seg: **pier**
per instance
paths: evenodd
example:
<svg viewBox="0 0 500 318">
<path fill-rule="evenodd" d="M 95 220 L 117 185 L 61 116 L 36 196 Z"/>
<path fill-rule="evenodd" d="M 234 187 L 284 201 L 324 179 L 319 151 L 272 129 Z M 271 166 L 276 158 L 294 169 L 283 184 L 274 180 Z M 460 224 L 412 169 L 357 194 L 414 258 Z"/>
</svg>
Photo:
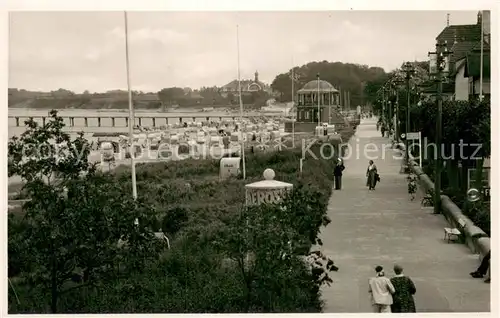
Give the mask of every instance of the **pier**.
<svg viewBox="0 0 500 318">
<path fill-rule="evenodd" d="M 204 122 L 230 120 L 234 121 L 240 118 L 237 113 L 222 115 L 208 115 L 164 114 L 160 114 L 153 116 L 149 115 L 142 115 L 136 114 L 135 119 L 134 126 L 158 127 L 175 124 L 182 124 L 185 122 Z M 90 130 L 87 128 L 125 128 L 129 127 L 129 117 L 127 113 L 111 115 L 72 116 L 60 116 L 62 117 L 67 129 L 71 131 L 81 129 Z M 9 128 L 21 127 L 25 127 L 25 121 L 32 119 L 42 125 L 49 121 L 50 116 L 46 115 L 26 115 L 22 116 L 18 115 L 9 115 Z M 278 114 L 265 114 L 266 117 L 282 117 Z M 256 114 L 249 115 L 247 114 L 245 118 L 265 116 Z"/>
</svg>

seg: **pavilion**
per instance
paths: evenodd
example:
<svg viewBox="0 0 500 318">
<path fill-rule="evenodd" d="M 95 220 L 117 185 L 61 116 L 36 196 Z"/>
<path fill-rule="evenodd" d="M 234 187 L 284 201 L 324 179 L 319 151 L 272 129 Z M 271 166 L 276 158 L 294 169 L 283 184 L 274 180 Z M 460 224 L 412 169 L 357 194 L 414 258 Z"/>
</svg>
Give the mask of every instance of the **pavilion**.
<svg viewBox="0 0 500 318">
<path fill-rule="evenodd" d="M 329 82 L 317 79 L 319 80 L 313 80 L 304 85 L 301 89 L 297 91 L 296 102 L 296 117 L 295 132 L 314 132 L 315 128 L 318 124 L 318 108 L 319 110 L 319 120 L 320 124 L 326 123 L 338 126 L 345 126 L 345 121 L 344 116 L 341 115 L 339 111 L 340 99 L 340 92 L 336 89 Z M 291 125 L 285 125 L 287 132 L 291 131 Z M 318 105 L 318 99 L 319 101 L 319 108 Z"/>
</svg>

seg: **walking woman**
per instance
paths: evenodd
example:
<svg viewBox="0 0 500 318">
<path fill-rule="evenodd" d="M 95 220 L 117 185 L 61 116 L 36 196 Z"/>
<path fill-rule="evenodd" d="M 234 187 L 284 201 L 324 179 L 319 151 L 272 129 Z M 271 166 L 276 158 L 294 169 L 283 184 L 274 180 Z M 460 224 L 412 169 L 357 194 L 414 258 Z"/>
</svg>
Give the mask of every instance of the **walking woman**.
<svg viewBox="0 0 500 318">
<path fill-rule="evenodd" d="M 378 173 L 377 168 L 372 159 L 371 161 L 370 159 L 366 174 L 367 178 L 367 185 L 369 188 L 369 190 L 374 190 L 377 182 L 378 180 Z"/>
<path fill-rule="evenodd" d="M 391 311 L 394 313 L 415 313 L 416 311 L 415 304 L 413 296 L 416 292 L 415 286 L 412 280 L 408 277 L 403 275 L 403 268 L 398 265 L 394 265 L 394 271 L 396 275 L 392 278 L 390 280 L 395 289 L 395 293 L 392 295 L 393 299 L 393 303 L 391 306 Z"/>
</svg>

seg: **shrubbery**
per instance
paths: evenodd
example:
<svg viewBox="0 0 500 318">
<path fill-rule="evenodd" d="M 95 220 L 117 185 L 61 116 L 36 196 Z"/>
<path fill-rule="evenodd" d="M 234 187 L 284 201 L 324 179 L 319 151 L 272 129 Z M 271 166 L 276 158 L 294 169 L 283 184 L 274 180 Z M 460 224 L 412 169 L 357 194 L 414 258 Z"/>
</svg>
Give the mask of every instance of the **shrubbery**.
<svg viewBox="0 0 500 318">
<path fill-rule="evenodd" d="M 138 201 L 131 201 L 130 169 L 122 166 L 110 173 L 102 174 L 85 166 L 76 166 L 69 161 L 61 166 L 35 161 L 46 168 L 45 172 L 57 173 L 59 182 L 43 185 L 38 178 L 26 180 L 31 203 L 25 205 L 27 218 L 9 217 L 9 275 L 20 301 L 18 305 L 12 288 L 9 288 L 9 313 L 43 313 L 52 312 L 85 313 L 161 312 L 165 313 L 294 312 L 321 312 L 320 285 L 331 282 L 327 272 L 337 270 L 333 262 L 317 252 L 310 254 L 311 246 L 323 244 L 317 238 L 321 228 L 330 222 L 326 215 L 326 208 L 331 191 L 334 160 L 305 160 L 302 175 L 298 172 L 301 150 L 289 150 L 281 152 L 250 154 L 246 157 L 247 180 L 235 179 L 218 181 L 219 162 L 214 160 L 190 160 L 137 165 Z M 244 184 L 262 179 L 262 172 L 267 168 L 275 169 L 277 180 L 294 183 L 294 190 L 281 204 L 244 208 L 245 197 Z M 28 137 L 37 137 L 45 129 L 33 126 L 22 140 L 13 140 L 9 146 L 9 155 L 15 158 L 20 145 Z M 162 249 L 151 233 L 161 228 L 170 239 L 171 250 Z M 54 112 L 53 137 L 64 137 L 58 118 Z M 15 160 L 10 172 L 20 174 L 28 168 Z M 126 240 L 125 247 L 117 248 L 118 239 Z M 55 277 L 59 283 L 52 285 L 50 277 Z M 318 154 L 319 144 L 310 148 Z M 133 226 L 134 217 L 139 220 L 139 226 Z M 84 177 L 77 172 L 86 169 Z"/>
</svg>

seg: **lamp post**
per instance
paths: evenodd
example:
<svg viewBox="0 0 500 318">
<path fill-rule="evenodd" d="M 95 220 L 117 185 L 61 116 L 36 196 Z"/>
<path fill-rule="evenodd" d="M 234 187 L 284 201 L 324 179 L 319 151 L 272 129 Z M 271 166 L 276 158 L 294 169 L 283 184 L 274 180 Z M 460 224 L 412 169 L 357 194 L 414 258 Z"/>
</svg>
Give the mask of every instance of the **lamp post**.
<svg viewBox="0 0 500 318">
<path fill-rule="evenodd" d="M 447 41 L 436 43 L 436 52 L 429 52 L 430 62 L 430 74 L 435 76 L 435 80 L 437 84 L 437 107 L 436 130 L 436 145 L 437 149 L 435 159 L 435 169 L 434 192 L 434 213 L 439 215 L 441 206 L 441 174 L 442 162 L 441 158 L 442 146 L 442 94 L 442 84 L 445 79 L 443 75 L 447 75 L 449 68 L 449 55 L 453 52 L 447 51 Z"/>
<path fill-rule="evenodd" d="M 405 142 L 405 157 L 407 161 L 409 159 L 408 138 L 408 134 L 410 131 L 410 82 L 411 76 L 415 73 L 415 69 L 412 63 L 410 62 L 406 62 L 403 66 L 403 71 L 405 74 L 406 87 L 407 95 L 406 121 Z"/>
</svg>

